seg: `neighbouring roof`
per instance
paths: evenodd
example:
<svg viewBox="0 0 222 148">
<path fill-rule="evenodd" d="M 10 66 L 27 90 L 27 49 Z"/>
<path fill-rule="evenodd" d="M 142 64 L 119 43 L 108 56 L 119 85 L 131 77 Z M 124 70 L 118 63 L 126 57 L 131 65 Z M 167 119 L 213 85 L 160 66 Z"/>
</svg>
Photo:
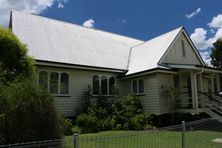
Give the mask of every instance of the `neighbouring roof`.
<svg viewBox="0 0 222 148">
<path fill-rule="evenodd" d="M 20 38 L 23 43 L 27 44 L 29 51 L 29 55 L 33 56 L 37 60 L 62 63 L 67 64 L 71 64 L 83 66 L 89 66 L 101 68 L 117 69 L 127 71 L 126 75 L 129 75 L 156 68 L 165 68 L 158 63 L 169 47 L 184 27 L 181 27 L 152 39 L 147 41 L 143 41 L 95 29 L 87 28 L 82 26 L 64 22 L 17 11 L 12 11 L 10 21 L 10 25 L 14 33 Z"/>
</svg>

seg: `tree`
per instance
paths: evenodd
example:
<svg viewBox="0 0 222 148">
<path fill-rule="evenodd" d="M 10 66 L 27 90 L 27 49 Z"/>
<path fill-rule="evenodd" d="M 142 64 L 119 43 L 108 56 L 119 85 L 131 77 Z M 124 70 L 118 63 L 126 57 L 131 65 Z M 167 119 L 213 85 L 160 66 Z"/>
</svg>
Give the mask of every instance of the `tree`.
<svg viewBox="0 0 222 148">
<path fill-rule="evenodd" d="M 23 79 L 34 75 L 34 61 L 31 57 L 27 56 L 27 52 L 28 50 L 25 45 L 20 42 L 18 38 L 14 35 L 10 29 L 5 29 L 0 27 L 0 82 L 11 82 L 15 80 Z"/>
<path fill-rule="evenodd" d="M 222 67 L 222 39 L 219 39 L 214 43 L 213 44 L 212 52 L 210 56 L 211 56 L 211 63 L 214 67 L 220 69 L 221 71 Z"/>
<path fill-rule="evenodd" d="M 62 125 L 64 121 L 63 119 L 57 111 L 54 105 L 54 100 L 47 92 L 43 90 L 36 84 L 34 80 L 27 79 L 19 83 L 12 83 L 8 86 L 3 86 L 3 92 L 0 93 L 0 105 L 4 105 L 4 108 L 0 109 L 5 118 L 4 121 L 4 125 L 1 135 L 2 133 L 2 139 L 0 139 L 0 144 L 7 144 L 46 140 L 58 139 L 62 138 L 62 133 L 63 129 Z"/>
<path fill-rule="evenodd" d="M 161 85 L 161 97 L 163 97 L 166 102 L 165 106 L 166 104 L 169 112 L 170 112 L 171 116 L 171 122 L 173 123 L 175 119 L 174 115 L 176 108 L 175 103 L 177 102 L 175 101 L 176 99 L 179 95 L 179 90 L 180 89 L 176 88 L 166 85 Z"/>
<path fill-rule="evenodd" d="M 54 101 L 48 93 L 40 88 L 36 83 L 35 79 L 34 66 L 34 59 L 28 56 L 27 53 L 28 50 L 25 45 L 21 43 L 17 37 L 8 29 L 4 29 L 0 27 L 0 144 L 10 144 L 15 143 L 37 141 L 53 139 L 57 139 L 61 138 L 62 134 L 63 127 L 62 127 L 64 120 L 57 111 L 54 105 Z"/>
</svg>

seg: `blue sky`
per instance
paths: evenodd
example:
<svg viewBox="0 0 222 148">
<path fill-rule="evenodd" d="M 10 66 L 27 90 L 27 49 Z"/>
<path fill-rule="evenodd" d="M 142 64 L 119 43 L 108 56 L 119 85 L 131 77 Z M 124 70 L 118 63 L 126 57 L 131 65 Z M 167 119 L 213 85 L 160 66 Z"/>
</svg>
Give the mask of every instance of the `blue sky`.
<svg viewBox="0 0 222 148">
<path fill-rule="evenodd" d="M 200 51 L 205 61 L 209 62 L 209 57 L 211 45 L 218 37 L 222 37 L 222 0 L 142 0 L 29 0 L 31 1 L 23 0 L 18 0 L 13 2 L 9 0 L 0 0 L 0 23 L 6 26 L 8 14 L 10 9 L 15 9 L 51 18 L 82 25 L 85 21 L 86 26 L 111 32 L 136 38 L 143 40 L 147 40 L 161 34 L 181 26 L 185 27 L 197 47 Z"/>
<path fill-rule="evenodd" d="M 95 28 L 100 29 L 141 39 L 145 40 L 178 27 L 180 26 L 184 26 L 190 34 L 193 33 L 194 29 L 200 27 L 207 27 L 207 23 L 211 21 L 211 19 L 222 11 L 221 7 L 219 5 L 222 1 L 220 0 L 215 0 L 215 5 L 212 5 L 212 1 L 208 0 L 189 0 L 74 0 L 70 1 L 64 5 L 63 9 L 57 9 L 56 5 L 42 13 L 41 15 L 44 16 L 78 24 L 82 24 L 86 20 L 92 18 L 95 22 Z M 202 11 L 197 15 L 192 18 L 188 19 L 184 16 L 193 12 L 200 7 Z"/>
</svg>

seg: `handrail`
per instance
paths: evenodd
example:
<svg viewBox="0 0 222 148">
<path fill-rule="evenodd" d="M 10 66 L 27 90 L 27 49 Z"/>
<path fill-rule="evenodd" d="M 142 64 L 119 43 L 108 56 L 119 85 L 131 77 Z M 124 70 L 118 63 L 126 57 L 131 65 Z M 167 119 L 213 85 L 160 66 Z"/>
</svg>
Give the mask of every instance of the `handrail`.
<svg viewBox="0 0 222 148">
<path fill-rule="evenodd" d="M 222 100 L 222 94 L 217 94 L 219 93 L 214 92 L 215 95 L 219 97 L 221 97 Z"/>
<path fill-rule="evenodd" d="M 206 96 L 211 100 L 215 101 L 219 104 L 222 105 L 222 101 L 217 99 L 214 97 L 212 97 L 209 93 L 199 92 L 202 94 Z M 222 98 L 222 97 L 221 96 L 221 98 Z"/>
</svg>

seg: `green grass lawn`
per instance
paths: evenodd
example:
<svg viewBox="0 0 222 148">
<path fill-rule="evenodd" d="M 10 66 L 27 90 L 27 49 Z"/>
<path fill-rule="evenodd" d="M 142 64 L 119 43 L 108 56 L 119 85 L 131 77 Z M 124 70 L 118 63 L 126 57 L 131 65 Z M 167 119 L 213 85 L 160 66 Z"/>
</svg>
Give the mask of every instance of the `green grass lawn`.
<svg viewBox="0 0 222 148">
<path fill-rule="evenodd" d="M 177 131 L 160 131 L 150 132 L 146 131 L 142 132 L 142 131 L 138 132 L 134 131 L 105 131 L 107 132 L 102 132 L 91 134 L 81 134 L 79 137 L 79 148 L 135 148 L 137 147 L 140 148 L 181 148 L 181 132 Z M 186 132 L 186 147 L 189 148 L 222 148 L 222 144 L 212 142 L 210 141 L 216 138 L 222 138 L 222 134 L 221 132 L 209 131 L 188 131 L 190 132 Z M 73 136 L 66 136 L 65 138 L 65 142 L 70 144 L 67 146 L 73 147 Z"/>
</svg>

